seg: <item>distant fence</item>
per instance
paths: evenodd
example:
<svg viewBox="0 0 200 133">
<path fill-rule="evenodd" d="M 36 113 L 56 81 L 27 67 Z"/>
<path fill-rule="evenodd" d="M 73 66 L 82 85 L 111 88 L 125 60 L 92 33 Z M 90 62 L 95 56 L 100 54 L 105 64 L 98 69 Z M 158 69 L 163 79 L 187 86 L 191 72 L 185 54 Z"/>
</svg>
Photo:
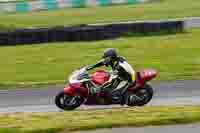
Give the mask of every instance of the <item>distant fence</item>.
<svg viewBox="0 0 200 133">
<path fill-rule="evenodd" d="M 129 35 L 141 33 L 143 34 L 146 33 L 157 33 L 164 32 L 162 33 L 178 32 L 182 32 L 184 29 L 184 21 L 158 21 L 150 22 L 152 21 L 146 22 L 126 22 L 122 23 L 102 24 L 84 25 L 80 26 L 68 27 L 43 28 L 33 29 L 20 29 L 13 32 L 0 32 L 0 45 L 11 45 L 30 44 L 41 43 L 54 42 L 75 41 L 90 41 L 108 39 L 116 38 L 127 34 Z"/>
<path fill-rule="evenodd" d="M 144 2 L 149 0 L 38 0 L 30 1 L 26 0 L 28 1 L 4 2 L 0 2 L 0 12 L 25 12 L 41 10 L 52 10 L 62 8 L 74 8 L 92 6 L 106 6 L 118 4 L 135 4 Z"/>
</svg>

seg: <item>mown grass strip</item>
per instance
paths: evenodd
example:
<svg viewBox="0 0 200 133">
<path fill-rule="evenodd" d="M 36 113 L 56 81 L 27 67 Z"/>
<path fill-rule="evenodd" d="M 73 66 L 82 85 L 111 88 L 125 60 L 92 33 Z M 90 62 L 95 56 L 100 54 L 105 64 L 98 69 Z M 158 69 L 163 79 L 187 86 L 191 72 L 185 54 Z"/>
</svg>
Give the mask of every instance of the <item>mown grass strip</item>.
<svg viewBox="0 0 200 133">
<path fill-rule="evenodd" d="M 110 109 L 102 110 L 78 111 L 68 112 L 46 113 L 26 113 L 4 114 L 0 114 L 0 125 L 1 129 L 0 131 L 4 131 L 4 133 L 9 133 L 15 130 L 18 133 L 50 133 L 65 132 L 81 130 L 89 130 L 102 128 L 125 127 L 138 127 L 150 125 L 159 125 L 178 124 L 191 123 L 196 122 L 200 122 L 200 106 L 159 106 L 157 107 L 142 107 L 132 108 Z"/>
</svg>

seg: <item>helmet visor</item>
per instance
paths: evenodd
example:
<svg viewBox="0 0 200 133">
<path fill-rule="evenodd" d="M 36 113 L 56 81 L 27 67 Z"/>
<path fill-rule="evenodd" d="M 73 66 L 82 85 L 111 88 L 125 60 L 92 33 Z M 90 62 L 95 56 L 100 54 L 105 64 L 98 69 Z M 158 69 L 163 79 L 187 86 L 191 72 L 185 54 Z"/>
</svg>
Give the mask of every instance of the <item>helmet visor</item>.
<svg viewBox="0 0 200 133">
<path fill-rule="evenodd" d="M 111 61 L 111 58 L 110 57 L 106 57 L 105 59 L 104 57 L 104 61 L 105 65 L 109 65 Z"/>
</svg>

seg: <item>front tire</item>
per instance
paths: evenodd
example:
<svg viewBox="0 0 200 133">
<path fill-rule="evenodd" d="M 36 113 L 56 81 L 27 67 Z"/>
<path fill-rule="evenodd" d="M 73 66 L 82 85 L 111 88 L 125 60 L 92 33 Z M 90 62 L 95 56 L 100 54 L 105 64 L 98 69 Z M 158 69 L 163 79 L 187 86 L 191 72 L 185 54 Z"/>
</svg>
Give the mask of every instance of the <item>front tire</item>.
<svg viewBox="0 0 200 133">
<path fill-rule="evenodd" d="M 79 96 L 71 96 L 64 93 L 64 91 L 62 91 L 58 93 L 55 98 L 55 103 L 57 107 L 63 110 L 73 110 L 77 108 L 84 102 L 84 98 L 83 98 Z"/>
</svg>

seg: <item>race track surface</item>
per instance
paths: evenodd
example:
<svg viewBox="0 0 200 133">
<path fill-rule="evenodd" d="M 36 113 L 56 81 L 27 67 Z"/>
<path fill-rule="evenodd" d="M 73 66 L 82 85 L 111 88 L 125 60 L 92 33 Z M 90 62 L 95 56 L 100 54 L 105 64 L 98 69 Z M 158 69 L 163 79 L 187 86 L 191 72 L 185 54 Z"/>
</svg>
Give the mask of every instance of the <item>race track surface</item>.
<svg viewBox="0 0 200 133">
<path fill-rule="evenodd" d="M 38 88 L 28 88 L 13 90 L 0 90 L 0 113 L 21 112 L 42 112 L 61 111 L 55 106 L 54 101 L 54 97 L 57 93 L 63 89 L 63 86 L 50 86 L 52 87 Z M 164 105 L 196 105 L 200 104 L 200 80 L 189 80 L 191 81 L 187 81 L 165 82 L 156 82 L 152 83 L 153 89 L 154 87 L 155 94 L 152 100 L 147 106 Z M 97 109 L 119 107 L 121 106 L 83 106 L 78 109 Z"/>
<path fill-rule="evenodd" d="M 171 126 L 173 125 L 167 126 L 154 126 L 150 127 L 134 128 L 118 128 L 108 129 L 92 131 L 78 132 L 73 132 L 76 133 L 199 133 L 200 131 L 200 123 L 196 124 L 182 125 L 175 125 Z"/>
</svg>

